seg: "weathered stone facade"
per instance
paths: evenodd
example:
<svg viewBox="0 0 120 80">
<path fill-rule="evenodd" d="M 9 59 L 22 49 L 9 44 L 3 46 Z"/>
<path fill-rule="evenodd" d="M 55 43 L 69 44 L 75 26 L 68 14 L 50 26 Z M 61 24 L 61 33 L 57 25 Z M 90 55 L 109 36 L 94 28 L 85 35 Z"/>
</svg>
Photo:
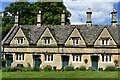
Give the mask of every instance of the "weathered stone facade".
<svg viewBox="0 0 120 80">
<path fill-rule="evenodd" d="M 39 26 L 35 25 L 14 25 L 13 27 L 8 34 L 4 39 L 2 43 L 3 43 L 3 53 L 7 56 L 11 55 L 13 56 L 12 60 L 13 60 L 10 64 L 9 58 L 7 58 L 8 63 L 7 64 L 6 62 L 7 66 L 11 66 L 15 67 L 21 65 L 27 67 L 28 65 L 32 67 L 36 67 L 35 66 L 43 68 L 44 66 L 49 65 L 58 69 L 60 69 L 64 67 L 69 65 L 73 65 L 76 69 L 76 67 L 85 66 L 86 68 L 93 67 L 97 69 L 99 68 L 103 68 L 103 69 L 107 66 L 111 65 L 115 66 L 115 60 L 119 60 L 118 57 L 120 54 L 119 52 L 120 48 L 119 38 L 118 34 L 119 34 L 120 25 L 118 24 L 113 26 L 113 25 L 65 25 L 42 25 L 40 24 Z M 91 18 L 91 15 L 88 16 Z M 41 20 L 42 19 L 38 20 L 41 21 Z M 87 19 L 90 20 L 92 19 Z"/>
</svg>

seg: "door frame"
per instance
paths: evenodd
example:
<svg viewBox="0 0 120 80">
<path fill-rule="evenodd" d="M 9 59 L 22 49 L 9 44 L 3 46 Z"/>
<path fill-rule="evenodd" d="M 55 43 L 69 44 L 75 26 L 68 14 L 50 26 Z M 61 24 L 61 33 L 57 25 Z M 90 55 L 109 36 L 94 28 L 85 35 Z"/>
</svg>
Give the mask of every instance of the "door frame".
<svg viewBox="0 0 120 80">
<path fill-rule="evenodd" d="M 68 59 L 66 60 L 67 62 L 67 67 L 69 64 L 69 60 L 70 56 L 68 55 L 62 55 L 61 58 L 62 64 L 62 68 L 63 70 L 65 66 L 63 66 L 63 62 L 64 60 L 62 59 L 66 57 Z"/>
<path fill-rule="evenodd" d="M 94 61 L 97 62 L 97 69 L 96 68 L 95 66 L 95 70 L 97 70 L 98 70 L 99 66 L 98 62 L 99 64 L 98 60 L 99 62 L 99 55 L 97 54 L 92 54 L 91 57 L 91 67 L 93 67 L 93 58 L 95 58 Z"/>
<path fill-rule="evenodd" d="M 40 62 L 39 68 L 40 66 L 42 62 L 40 57 L 42 56 L 38 54 L 33 54 L 33 67 L 36 67 L 35 63 L 37 63 L 34 61 L 39 60 L 40 60 L 41 63 Z M 36 59 L 36 57 L 37 57 L 37 58 Z"/>
<path fill-rule="evenodd" d="M 13 55 L 11 54 L 5 54 L 6 62 L 6 67 L 11 66 L 13 62 Z M 9 64 L 11 65 L 8 65 L 8 63 L 9 61 L 10 63 Z"/>
</svg>

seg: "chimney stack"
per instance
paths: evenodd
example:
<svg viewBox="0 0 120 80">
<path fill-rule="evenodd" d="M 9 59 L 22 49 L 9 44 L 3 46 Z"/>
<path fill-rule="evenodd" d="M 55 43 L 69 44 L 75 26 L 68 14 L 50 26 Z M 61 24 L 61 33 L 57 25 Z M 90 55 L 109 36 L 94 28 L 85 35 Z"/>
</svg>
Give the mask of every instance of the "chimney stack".
<svg viewBox="0 0 120 80">
<path fill-rule="evenodd" d="M 19 18 L 19 12 L 17 12 L 17 14 L 15 16 L 15 24 L 14 25 L 18 26 Z"/>
<path fill-rule="evenodd" d="M 117 21 L 116 20 L 116 13 L 117 13 L 114 7 L 112 13 L 111 11 L 112 17 L 112 21 L 111 22 L 112 26 L 116 26 Z"/>
<path fill-rule="evenodd" d="M 63 13 L 61 15 L 61 25 L 65 25 L 65 11 L 63 9 Z"/>
<path fill-rule="evenodd" d="M 41 11 L 39 11 L 39 13 L 37 15 L 37 26 L 40 27 L 41 25 Z"/>
<path fill-rule="evenodd" d="M 88 12 L 86 12 L 87 16 L 87 22 L 86 20 L 87 26 L 91 26 L 92 24 L 91 17 L 92 13 L 90 8 L 88 8 Z"/>
</svg>

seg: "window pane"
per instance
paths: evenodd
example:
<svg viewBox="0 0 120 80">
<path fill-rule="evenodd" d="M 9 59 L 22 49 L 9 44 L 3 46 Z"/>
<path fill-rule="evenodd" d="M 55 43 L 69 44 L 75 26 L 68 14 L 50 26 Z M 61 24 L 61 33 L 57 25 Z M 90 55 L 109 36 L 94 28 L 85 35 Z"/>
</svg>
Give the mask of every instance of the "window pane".
<svg viewBox="0 0 120 80">
<path fill-rule="evenodd" d="M 109 60 L 111 63 L 111 55 L 109 55 Z"/>
<path fill-rule="evenodd" d="M 78 56 L 76 56 L 76 61 L 78 61 Z"/>
<path fill-rule="evenodd" d="M 19 44 L 20 42 L 19 38 L 18 40 L 17 38 L 18 42 Z"/>
<path fill-rule="evenodd" d="M 22 60 L 24 60 L 24 54 L 22 54 Z"/>
<path fill-rule="evenodd" d="M 16 54 L 16 60 L 18 60 L 18 54 Z"/>
<path fill-rule="evenodd" d="M 19 54 L 19 60 L 21 60 L 21 54 Z"/>
<path fill-rule="evenodd" d="M 106 62 L 108 62 L 108 56 L 106 56 Z"/>
<path fill-rule="evenodd" d="M 48 39 L 48 44 L 50 44 L 50 39 Z"/>
<path fill-rule="evenodd" d="M 78 44 L 78 39 L 76 39 L 76 44 Z"/>
<path fill-rule="evenodd" d="M 81 61 L 81 54 L 79 57 L 79 61 Z"/>
<path fill-rule="evenodd" d="M 43 40 L 45 40 L 45 44 L 47 44 L 46 39 Z"/>
<path fill-rule="evenodd" d="M 104 45 L 104 40 L 102 40 L 102 44 Z"/>
<path fill-rule="evenodd" d="M 106 40 L 106 44 L 108 44 L 108 40 Z"/>
<path fill-rule="evenodd" d="M 53 55 L 51 55 L 51 61 L 53 61 Z"/>
<path fill-rule="evenodd" d="M 23 39 L 21 39 L 21 45 L 23 43 Z"/>
<path fill-rule="evenodd" d="M 73 54 L 73 61 L 75 61 L 75 56 Z"/>
<path fill-rule="evenodd" d="M 50 55 L 48 55 L 48 61 L 50 61 Z"/>
</svg>

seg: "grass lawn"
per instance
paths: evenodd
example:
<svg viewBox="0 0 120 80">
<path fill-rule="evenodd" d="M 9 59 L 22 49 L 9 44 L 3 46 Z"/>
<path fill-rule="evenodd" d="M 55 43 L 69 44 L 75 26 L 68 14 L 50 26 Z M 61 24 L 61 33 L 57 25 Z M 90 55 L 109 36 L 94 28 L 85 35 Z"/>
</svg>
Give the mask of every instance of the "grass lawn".
<svg viewBox="0 0 120 80">
<path fill-rule="evenodd" d="M 110 71 L 112 72 L 108 71 L 53 71 L 49 72 L 2 72 L 2 77 L 5 78 L 118 78 L 118 72 L 116 71 Z"/>
</svg>

